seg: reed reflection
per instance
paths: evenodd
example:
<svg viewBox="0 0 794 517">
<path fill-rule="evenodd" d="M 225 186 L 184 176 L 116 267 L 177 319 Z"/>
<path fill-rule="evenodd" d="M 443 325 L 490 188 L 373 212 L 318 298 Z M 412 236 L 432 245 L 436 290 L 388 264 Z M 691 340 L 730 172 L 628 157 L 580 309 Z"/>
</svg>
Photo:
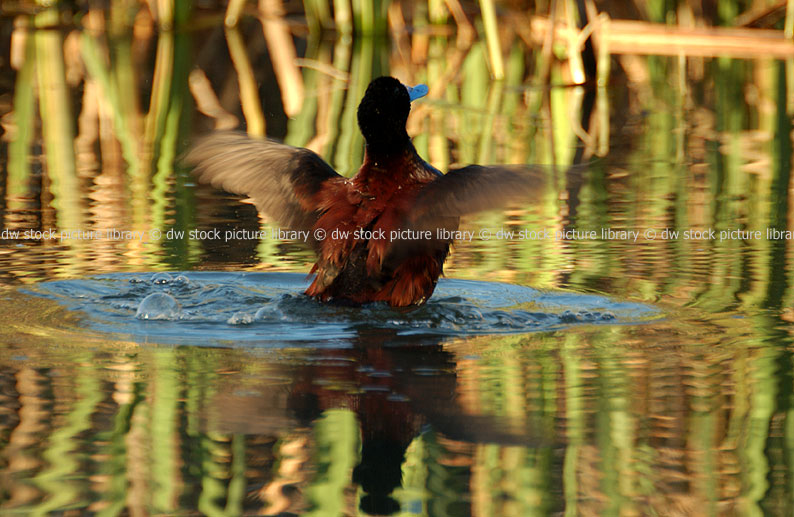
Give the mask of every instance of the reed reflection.
<svg viewBox="0 0 794 517">
<path fill-rule="evenodd" d="M 345 349 L 268 351 L 117 343 L 79 327 L 79 317 L 22 297 L 10 287 L 56 277 L 80 277 L 105 272 L 214 268 L 307 270 L 310 260 L 289 241 L 234 242 L 229 248 L 187 237 L 167 242 L 2 240 L 0 334 L 0 511 L 24 514 L 80 512 L 102 515 L 195 512 L 206 514 L 355 513 L 357 506 L 387 512 L 409 504 L 431 514 L 523 515 L 534 513 L 789 514 L 792 500 L 792 323 L 791 240 L 522 241 L 460 243 L 447 266 L 449 276 L 588 290 L 665 306 L 671 318 L 638 328 L 615 327 L 413 345 L 386 336 L 362 335 Z M 785 23 L 783 7 L 705 2 L 651 2 L 637 20 L 622 20 L 621 4 L 598 2 L 601 13 L 588 13 L 597 66 L 592 114 L 580 48 L 584 16 L 576 22 L 572 2 L 504 3 L 486 17 L 477 2 L 382 2 L 366 13 L 367 2 L 264 2 L 269 21 L 250 3 L 126 2 L 38 4 L 22 0 L 0 6 L 0 168 L 3 229 L 184 230 L 235 224 L 254 230 L 268 224 L 235 201 L 222 205 L 195 187 L 176 159 L 198 133 L 233 125 L 316 150 L 338 170 L 353 173 L 363 151 L 352 116 L 367 82 L 383 72 L 430 85 L 429 99 L 408 121 L 418 152 L 443 171 L 452 163 L 555 163 L 561 174 L 540 202 L 486 217 L 489 225 L 539 228 L 787 230 L 791 225 L 792 42 L 781 30 L 759 33 L 753 26 Z M 387 465 L 371 465 L 379 450 L 389 451 Z M 568 166 L 581 160 L 593 163 L 581 174 Z M 389 482 L 368 485 L 377 471 Z"/>
<path fill-rule="evenodd" d="M 87 334 L 75 312 L 58 308 L 48 299 L 27 297 L 2 301 L 3 313 L 15 315 L 2 326 L 0 456 L 6 465 L 0 486 L 8 496 L 1 509 L 33 514 L 72 509 L 166 513 L 197 509 L 202 512 L 324 515 L 356 512 L 383 513 L 422 507 L 429 513 L 550 512 L 571 508 L 593 513 L 651 508 L 661 514 L 670 512 L 687 499 L 700 514 L 722 506 L 753 512 L 785 507 L 790 491 L 782 472 L 787 472 L 786 449 L 793 439 L 787 421 L 792 390 L 786 323 L 763 313 L 753 317 L 754 328 L 729 314 L 704 318 L 698 311 L 646 325 L 582 327 L 524 335 L 488 336 L 447 341 L 369 330 L 319 346 L 217 348 L 118 343 Z"/>
<path fill-rule="evenodd" d="M 348 480 L 361 487 L 360 509 L 375 516 L 397 513 L 403 505 L 413 505 L 401 488 L 406 467 L 406 450 L 419 438 L 439 434 L 459 444 L 492 443 L 504 446 L 551 447 L 554 438 L 530 426 L 526 421 L 488 413 L 475 414 L 463 408 L 458 401 L 457 366 L 455 356 L 444 349 L 441 338 L 399 336 L 394 332 L 380 330 L 362 333 L 345 348 L 319 349 L 311 354 L 304 364 L 288 368 L 289 382 L 275 390 L 270 386 L 250 386 L 242 395 L 236 386 L 221 384 L 207 412 L 207 429 L 224 433 L 267 434 L 293 428 L 312 428 L 317 446 L 323 441 L 331 448 L 333 442 L 346 442 L 351 449 L 344 452 L 353 460 Z M 329 419 L 340 418 L 339 410 L 349 413 L 352 419 L 344 430 L 326 426 Z M 315 464 L 319 475 L 332 465 Z M 314 501 L 316 512 L 329 502 Z M 336 480 L 340 490 L 347 484 L 342 480 Z M 356 433 L 352 443 L 348 432 Z M 314 459 L 322 463 L 322 453 Z"/>
</svg>

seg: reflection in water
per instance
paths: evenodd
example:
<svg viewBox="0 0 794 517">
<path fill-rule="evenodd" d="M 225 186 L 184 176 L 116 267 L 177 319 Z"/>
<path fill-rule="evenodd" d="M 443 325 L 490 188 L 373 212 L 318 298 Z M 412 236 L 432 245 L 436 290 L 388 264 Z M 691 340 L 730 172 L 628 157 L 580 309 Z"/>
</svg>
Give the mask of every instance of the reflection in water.
<svg viewBox="0 0 794 517">
<path fill-rule="evenodd" d="M 734 318 L 693 318 L 682 312 L 674 319 L 636 326 L 582 327 L 537 334 L 454 339 L 400 337 L 387 330 L 363 331 L 333 348 L 302 346 L 278 349 L 134 346 L 100 340 L 78 331 L 54 331 L 51 337 L 11 331 L 3 336 L 2 420 L 5 508 L 34 514 L 69 507 L 91 511 L 171 513 L 181 508 L 196 508 L 204 514 L 245 512 L 315 514 L 385 513 L 398 510 L 425 513 L 524 515 L 527 511 L 556 512 L 568 507 L 597 514 L 652 510 L 665 515 L 684 504 L 695 514 L 785 507 L 789 494 L 785 477 L 772 475 L 784 468 L 792 438 L 778 409 L 792 393 L 780 383 L 782 366 L 792 359 L 769 343 L 747 347 L 747 328 Z M 65 315 L 46 301 L 32 302 L 26 325 Z"/>
<path fill-rule="evenodd" d="M 0 493 L 0 512 L 25 514 L 356 514 L 360 509 L 417 515 L 648 514 L 671 515 L 790 514 L 792 497 L 792 284 L 790 239 L 687 238 L 687 232 L 789 230 L 790 212 L 792 90 L 789 61 L 687 55 L 684 45 L 673 58 L 632 54 L 595 55 L 600 74 L 595 91 L 575 84 L 577 54 L 551 38 L 533 47 L 547 22 L 501 2 L 503 81 L 491 81 L 495 43 L 479 36 L 479 4 L 457 3 L 380 3 L 389 13 L 360 12 L 361 1 L 337 25 L 342 37 L 322 38 L 323 2 L 304 2 L 307 13 L 264 21 L 244 13 L 234 30 L 220 26 L 220 11 L 176 1 L 177 12 L 158 12 L 170 2 L 72 3 L 88 10 L 70 18 L 43 4 L 3 1 L 0 19 L 1 230 L 57 232 L 51 240 L 2 234 L 0 253 Z M 665 317 L 639 325 L 578 325 L 528 334 L 450 338 L 394 336 L 394 330 L 360 326 L 278 346 L 246 347 L 243 324 L 217 349 L 199 334 L 172 346 L 109 339 L 107 329 L 88 328 L 79 313 L 8 287 L 48 280 L 72 282 L 102 273 L 180 271 L 202 269 L 308 271 L 313 258 L 300 244 L 279 239 L 207 239 L 190 231 L 273 229 L 247 204 L 195 185 L 177 159 L 197 134 L 238 121 L 246 130 L 316 150 L 337 169 L 350 175 L 361 162 L 362 145 L 354 110 L 371 78 L 384 73 L 431 85 L 429 99 L 417 105 L 408 126 L 420 154 L 443 171 L 452 163 L 555 163 L 540 203 L 484 216 L 472 228 L 599 231 L 603 229 L 659 232 L 637 239 L 479 239 L 458 243 L 446 267 L 448 276 L 608 294 L 610 299 L 639 301 L 664 308 Z M 739 20 L 738 6 L 671 3 L 647 9 L 648 20 L 695 20 L 697 27 Z M 61 239 L 60 231 L 145 231 L 146 239 Z M 389 26 L 391 40 L 359 36 L 365 22 L 372 33 Z M 625 17 L 612 2 L 598 2 L 614 18 Z M 188 19 L 193 30 L 159 30 Z M 126 319 L 135 309 L 109 307 Z M 557 1 L 560 22 L 571 14 Z M 291 54 L 273 55 L 282 44 Z"/>
<path fill-rule="evenodd" d="M 528 446 L 552 441 L 549 436 L 542 440 L 515 418 L 505 416 L 469 414 L 457 404 L 454 356 L 432 343 L 394 345 L 395 332 L 379 331 L 378 335 L 362 334 L 351 348 L 323 351 L 309 358 L 307 363 L 290 370 L 290 386 L 274 397 L 269 386 L 254 387 L 242 393 L 231 385 L 213 401 L 212 424 L 221 430 L 255 434 L 273 430 L 273 415 L 284 411 L 297 421 L 292 426 L 313 427 L 316 447 L 315 466 L 319 473 L 335 470 L 340 478 L 323 481 L 335 484 L 340 496 L 346 483 L 339 483 L 350 476 L 337 462 L 352 468 L 352 481 L 362 489 L 359 502 L 361 509 L 373 514 L 389 514 L 417 503 L 408 497 L 404 487 L 395 494 L 399 501 L 391 495 L 402 486 L 406 459 L 406 451 L 411 444 L 421 448 L 429 440 L 435 440 L 439 431 L 449 440 L 468 442 L 485 442 Z M 310 498 L 318 514 L 339 512 L 338 501 Z M 324 447 L 336 449 L 338 456 L 323 454 Z M 353 439 L 346 450 L 337 450 L 346 443 L 344 436 Z M 425 468 L 420 462 L 412 468 Z"/>
</svg>

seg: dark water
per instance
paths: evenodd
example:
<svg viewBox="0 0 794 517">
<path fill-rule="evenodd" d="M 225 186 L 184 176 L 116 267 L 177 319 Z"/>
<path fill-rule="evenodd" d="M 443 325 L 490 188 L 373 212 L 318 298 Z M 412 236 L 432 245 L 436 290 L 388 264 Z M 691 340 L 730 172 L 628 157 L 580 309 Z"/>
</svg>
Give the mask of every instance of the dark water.
<svg viewBox="0 0 794 517">
<path fill-rule="evenodd" d="M 189 30 L 165 31 L 135 1 L 65 16 L 22 3 L 0 16 L 0 170 L 2 177 L 0 272 L 0 513 L 15 515 L 559 515 L 790 515 L 794 496 L 794 403 L 792 347 L 791 143 L 794 96 L 790 61 L 613 54 L 608 78 L 596 88 L 573 87 L 574 65 L 557 52 L 549 70 L 550 90 L 541 89 L 544 53 L 528 44 L 510 4 L 501 5 L 505 79 L 495 82 L 485 37 L 459 38 L 453 22 L 421 4 L 402 7 L 406 30 L 393 27 L 387 38 L 319 36 L 322 15 L 289 3 L 284 24 L 267 26 L 248 12 L 234 31 L 221 27 L 222 5 L 196 4 Z M 443 171 L 455 163 L 549 163 L 547 183 L 535 202 L 464 221 L 474 238 L 456 243 L 436 293 L 420 310 L 398 311 L 379 305 L 355 308 L 320 305 L 302 296 L 313 255 L 300 243 L 273 236 L 276 227 L 239 199 L 197 185 L 178 159 L 196 137 L 217 127 L 239 127 L 315 150 L 344 175 L 354 173 L 364 154 L 354 112 L 369 80 L 384 73 L 430 85 L 430 96 L 414 106 L 408 127 L 419 153 Z M 465 12 L 479 24 L 479 4 L 464 3 Z M 248 240 L 242 230 L 267 232 L 267 237 Z"/>
</svg>

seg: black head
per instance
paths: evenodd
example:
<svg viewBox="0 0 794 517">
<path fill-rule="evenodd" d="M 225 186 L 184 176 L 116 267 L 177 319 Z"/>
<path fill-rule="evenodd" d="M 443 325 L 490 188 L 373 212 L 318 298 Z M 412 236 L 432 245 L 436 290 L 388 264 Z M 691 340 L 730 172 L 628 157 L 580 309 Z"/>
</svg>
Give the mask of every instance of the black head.
<svg viewBox="0 0 794 517">
<path fill-rule="evenodd" d="M 411 143 L 405 128 L 411 105 L 411 101 L 426 94 L 428 89 L 423 84 L 413 88 L 409 88 L 393 77 L 380 77 L 370 83 L 358 108 L 358 124 L 366 141 L 368 150 L 378 154 L 391 154 L 402 151 Z"/>
</svg>

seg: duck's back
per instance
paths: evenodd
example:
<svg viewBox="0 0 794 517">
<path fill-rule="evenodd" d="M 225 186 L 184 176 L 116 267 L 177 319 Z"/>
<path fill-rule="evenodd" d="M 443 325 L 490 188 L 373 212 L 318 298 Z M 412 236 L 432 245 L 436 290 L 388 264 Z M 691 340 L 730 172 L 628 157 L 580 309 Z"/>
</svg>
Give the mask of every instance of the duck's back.
<svg viewBox="0 0 794 517">
<path fill-rule="evenodd" d="M 411 211 L 421 190 L 441 174 L 413 154 L 380 164 L 367 160 L 354 178 L 329 184 L 319 195 L 318 202 L 322 213 L 314 228 L 327 236 L 319 244 L 318 261 L 313 270 L 318 275 L 306 293 L 319 299 L 359 304 L 374 301 L 384 301 L 393 306 L 406 306 L 424 303 L 433 292 L 451 243 L 449 239 L 437 239 L 434 231 L 426 230 L 421 233 L 411 226 Z"/>
</svg>

